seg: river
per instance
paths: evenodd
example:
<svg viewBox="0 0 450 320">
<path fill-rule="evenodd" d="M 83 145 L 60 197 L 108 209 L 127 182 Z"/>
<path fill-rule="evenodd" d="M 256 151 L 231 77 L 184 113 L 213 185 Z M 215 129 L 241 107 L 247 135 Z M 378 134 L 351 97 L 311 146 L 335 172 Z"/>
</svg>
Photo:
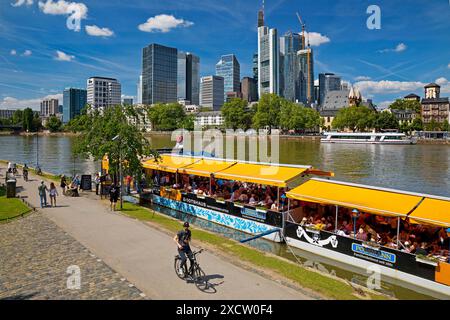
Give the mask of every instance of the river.
<svg viewBox="0 0 450 320">
<path fill-rule="evenodd" d="M 303 139 L 281 138 L 279 145 L 281 163 L 311 165 L 320 169 L 335 172 L 335 179 L 345 181 L 399 189 L 409 191 L 445 196 L 450 196 L 450 145 L 410 145 L 400 146 L 380 145 L 320 144 L 319 140 Z M 60 136 L 0 136 L 0 159 L 14 161 L 18 163 L 26 163 L 30 166 L 36 166 L 37 157 L 42 170 L 53 173 L 70 175 L 84 173 L 92 174 L 99 170 L 99 164 L 74 157 L 72 153 L 74 137 Z M 364 283 L 368 277 L 363 271 L 303 252 L 295 249 L 296 255 L 300 256 L 302 263 L 351 281 Z M 430 292 L 383 278 L 383 292 L 401 299 L 420 299 L 431 298 Z M 250 244 L 264 250 L 291 259 L 296 259 L 286 247 L 263 240 L 258 240 Z M 243 239 L 247 235 L 197 219 L 196 224 L 235 239 Z M 170 136 L 157 135 L 149 137 L 155 148 L 173 147 Z M 163 208 L 156 208 L 166 214 L 179 217 L 180 214 Z"/>
</svg>

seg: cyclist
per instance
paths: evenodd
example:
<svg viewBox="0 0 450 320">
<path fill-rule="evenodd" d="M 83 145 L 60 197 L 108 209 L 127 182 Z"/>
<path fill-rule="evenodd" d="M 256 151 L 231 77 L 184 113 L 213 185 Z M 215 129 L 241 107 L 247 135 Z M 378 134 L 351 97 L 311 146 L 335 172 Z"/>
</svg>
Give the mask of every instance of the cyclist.
<svg viewBox="0 0 450 320">
<path fill-rule="evenodd" d="M 191 268 L 192 268 L 194 261 L 193 253 L 190 247 L 191 236 L 191 232 L 188 227 L 190 227 L 189 222 L 185 222 L 183 226 L 185 229 L 180 231 L 175 235 L 174 240 L 177 244 L 178 248 L 178 252 L 181 258 L 181 263 L 180 268 L 177 272 L 181 275 L 184 275 L 184 268 L 186 264 L 186 255 L 189 259 L 191 264 Z M 189 274 L 191 270 L 187 273 Z"/>
<path fill-rule="evenodd" d="M 23 169 L 23 175 L 24 181 L 28 181 L 28 168 L 27 164 L 24 164 Z"/>
</svg>

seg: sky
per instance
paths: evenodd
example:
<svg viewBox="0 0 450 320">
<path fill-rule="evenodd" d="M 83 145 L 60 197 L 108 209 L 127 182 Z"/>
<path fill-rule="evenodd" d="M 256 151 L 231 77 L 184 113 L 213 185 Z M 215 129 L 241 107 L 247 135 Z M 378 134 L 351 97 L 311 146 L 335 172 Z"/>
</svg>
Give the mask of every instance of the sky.
<svg viewBox="0 0 450 320">
<path fill-rule="evenodd" d="M 116 77 L 121 83 L 123 96 L 135 96 L 141 65 L 142 48 L 154 42 L 201 56 L 201 76 L 215 74 L 215 65 L 223 54 L 236 54 L 241 66 L 241 77 L 252 76 L 252 54 L 257 51 L 257 12 L 261 7 L 260 0 L 126 0 L 0 0 L 0 109 L 14 109 L 28 107 L 37 108 L 44 97 L 57 97 L 62 101 L 62 91 L 68 87 L 86 88 L 86 79 L 92 76 Z M 314 52 L 316 80 L 321 72 L 332 72 L 358 87 L 366 98 L 372 99 L 380 107 L 387 107 L 389 103 L 410 93 L 423 96 L 425 83 L 435 82 L 441 85 L 442 96 L 450 96 L 450 0 L 265 0 L 265 18 L 267 26 L 278 29 L 280 36 L 288 31 L 299 32 L 301 27 L 296 15 L 298 11 L 305 23 Z M 367 21 L 374 22 L 369 6 L 375 4 L 380 8 L 379 29 L 369 29 Z"/>
</svg>

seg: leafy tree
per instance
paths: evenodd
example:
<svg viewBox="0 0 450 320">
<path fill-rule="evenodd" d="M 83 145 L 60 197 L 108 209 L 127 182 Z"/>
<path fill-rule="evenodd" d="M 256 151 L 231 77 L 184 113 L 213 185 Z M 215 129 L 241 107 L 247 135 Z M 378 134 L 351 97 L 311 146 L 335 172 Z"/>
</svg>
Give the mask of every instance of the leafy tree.
<svg viewBox="0 0 450 320">
<path fill-rule="evenodd" d="M 252 124 L 252 118 L 253 114 L 251 110 L 248 109 L 248 101 L 238 98 L 233 98 L 230 102 L 226 102 L 223 106 L 221 110 L 222 114 L 224 118 L 224 123 L 227 128 L 232 128 L 233 130 L 240 129 L 246 130 L 250 128 Z"/>
<path fill-rule="evenodd" d="M 22 124 L 23 122 L 23 111 L 21 110 L 16 110 L 13 115 L 12 119 L 12 123 L 15 124 Z"/>
<path fill-rule="evenodd" d="M 377 113 L 374 119 L 373 127 L 377 130 L 390 129 L 399 129 L 399 123 L 396 117 L 392 113 L 388 112 L 379 112 L 381 113 Z"/>
<path fill-rule="evenodd" d="M 423 131 L 424 128 L 423 123 L 421 118 L 415 118 L 412 122 L 410 126 L 411 130 L 416 131 Z"/>
<path fill-rule="evenodd" d="M 153 106 L 147 107 L 148 116 L 152 123 L 154 129 L 162 131 L 172 131 L 181 128 L 185 125 L 186 118 L 186 114 L 183 106 L 177 103 L 171 103 L 169 104 L 157 104 Z"/>
<path fill-rule="evenodd" d="M 33 110 L 30 108 L 26 108 L 23 112 L 22 126 L 25 131 L 30 131 L 28 132 L 34 131 L 34 128 L 33 123 L 34 117 Z"/>
<path fill-rule="evenodd" d="M 440 124 L 433 119 L 429 123 L 425 125 L 425 130 L 428 131 L 437 131 L 441 130 Z"/>
<path fill-rule="evenodd" d="M 407 134 L 409 134 L 411 131 L 412 126 L 406 122 L 402 122 L 399 126 L 400 133 L 401 132 Z"/>
<path fill-rule="evenodd" d="M 364 106 L 356 107 L 358 106 L 352 106 L 340 109 L 332 124 L 333 128 L 341 129 L 342 130 L 346 128 L 350 129 L 354 132 L 357 130 L 364 131 L 373 127 L 376 115 L 374 111 Z"/>
<path fill-rule="evenodd" d="M 445 120 L 442 126 L 442 130 L 445 131 L 450 131 L 450 125 L 448 121 L 449 120 Z"/>
<path fill-rule="evenodd" d="M 258 102 L 255 115 L 253 117 L 253 126 L 257 129 L 268 127 L 270 132 L 272 128 L 277 128 L 280 124 L 280 115 L 282 100 L 278 95 L 274 94 L 263 94 Z"/>
<path fill-rule="evenodd" d="M 81 117 L 86 121 L 84 125 L 77 126 L 80 131 L 80 135 L 76 137 L 74 149 L 75 154 L 86 157 L 92 157 L 97 161 L 101 159 L 105 154 L 109 154 L 111 174 L 118 173 L 119 165 L 119 159 L 122 158 L 124 165 L 124 174 L 136 175 L 142 171 L 141 158 L 149 156 L 157 157 L 156 151 L 152 150 L 150 143 L 138 129 L 128 121 L 128 109 L 120 106 L 116 106 L 105 109 L 102 113 L 97 110 L 89 110 Z M 119 137 L 112 141 L 117 136 Z"/>
<path fill-rule="evenodd" d="M 415 100 L 397 99 L 396 101 L 391 104 L 389 108 L 392 110 L 412 110 L 416 112 L 416 113 L 420 113 L 421 111 L 421 105 L 419 101 Z"/>
<path fill-rule="evenodd" d="M 319 127 L 321 125 L 322 121 L 319 113 L 313 109 L 302 106 L 286 100 L 282 99 L 281 103 L 280 126 L 283 130 L 292 130 L 303 131 L 307 129 L 311 129 Z"/>
<path fill-rule="evenodd" d="M 50 131 L 51 132 L 56 132 L 61 131 L 62 127 L 62 123 L 60 119 L 59 118 L 55 116 L 51 116 L 48 121 L 46 126 Z"/>
</svg>

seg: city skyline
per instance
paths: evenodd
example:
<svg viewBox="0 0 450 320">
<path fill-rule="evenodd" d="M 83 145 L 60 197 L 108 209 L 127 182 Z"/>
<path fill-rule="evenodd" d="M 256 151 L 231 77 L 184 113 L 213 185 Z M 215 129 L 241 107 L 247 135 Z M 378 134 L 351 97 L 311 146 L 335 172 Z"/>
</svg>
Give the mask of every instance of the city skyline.
<svg viewBox="0 0 450 320">
<path fill-rule="evenodd" d="M 187 52 L 195 52 L 202 61 L 200 76 L 214 74 L 215 65 L 222 54 L 234 53 L 241 64 L 241 78 L 253 75 L 252 66 L 253 53 L 257 51 L 257 16 L 261 1 L 213 1 L 207 0 L 186 5 L 179 1 L 169 1 L 163 5 L 136 0 L 131 4 L 122 4 L 118 1 L 81 1 L 88 10 L 83 17 L 80 31 L 69 30 L 66 25 L 67 16 L 58 14 L 54 7 L 46 6 L 49 1 L 35 1 L 30 5 L 12 6 L 16 0 L 0 3 L 0 39 L 3 45 L 0 51 L 0 69 L 3 76 L 0 82 L 0 109 L 31 107 L 38 109 L 39 104 L 46 96 L 53 96 L 61 100 L 64 87 L 84 87 L 85 80 L 94 75 L 117 78 L 122 85 L 124 97 L 136 97 L 136 82 L 141 72 L 141 49 L 151 43 L 158 43 Z M 382 20 L 381 30 L 369 30 L 366 25 L 368 4 L 357 1 L 337 1 L 331 4 L 321 0 L 296 3 L 289 1 L 266 1 L 265 23 L 272 28 L 277 28 L 279 37 L 288 31 L 300 32 L 300 26 L 294 12 L 299 11 L 306 23 L 315 59 L 314 71 L 316 81 L 319 73 L 332 72 L 359 87 L 365 98 L 371 98 L 380 106 L 412 92 L 423 96 L 423 85 L 432 82 L 439 83 L 443 95 L 450 93 L 450 40 L 444 36 L 450 27 L 446 10 L 450 15 L 450 5 L 442 1 L 435 0 L 427 2 L 427 10 L 418 10 L 424 1 L 414 0 L 398 9 L 400 1 L 380 1 Z M 442 15 L 432 15 L 437 11 Z"/>
</svg>

